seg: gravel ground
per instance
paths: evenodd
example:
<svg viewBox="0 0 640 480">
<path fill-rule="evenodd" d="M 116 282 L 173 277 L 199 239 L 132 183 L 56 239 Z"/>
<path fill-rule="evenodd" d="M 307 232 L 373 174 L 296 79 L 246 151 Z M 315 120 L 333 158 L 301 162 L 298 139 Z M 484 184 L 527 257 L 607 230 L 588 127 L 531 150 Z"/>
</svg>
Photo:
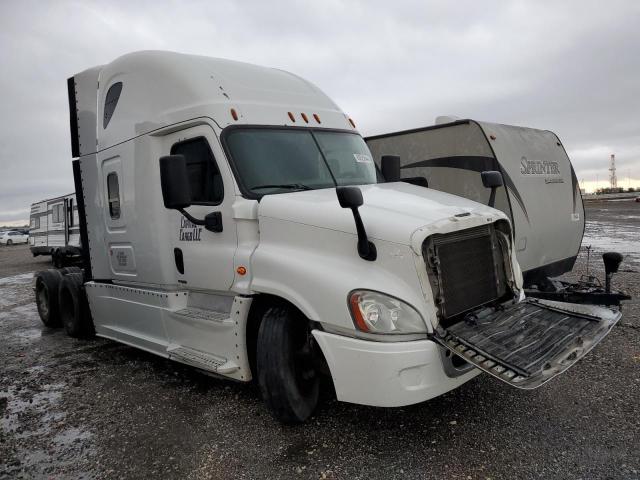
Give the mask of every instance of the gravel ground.
<svg viewBox="0 0 640 480">
<path fill-rule="evenodd" d="M 343 404 L 327 396 L 317 414 L 304 426 L 282 427 L 269 416 L 255 387 L 205 376 L 192 369 L 107 340 L 77 341 L 40 325 L 31 290 L 32 272 L 48 266 L 45 260 L 31 258 L 26 247 L 0 248 L 0 478 L 274 478 L 427 478 L 502 479 L 530 478 L 559 479 L 640 478 L 640 304 L 625 304 L 623 320 L 597 348 L 565 374 L 534 391 L 519 391 L 487 375 L 481 375 L 460 388 L 428 402 L 406 408 L 382 409 Z M 640 298 L 638 242 L 640 207 L 611 204 L 589 206 L 586 244 L 593 244 L 594 251 L 612 245 L 612 240 L 624 240 L 631 245 L 622 273 L 617 275 L 615 285 Z M 572 277 L 585 271 L 585 256 L 581 254 Z M 591 270 L 601 271 L 600 260 L 592 255 Z"/>
</svg>

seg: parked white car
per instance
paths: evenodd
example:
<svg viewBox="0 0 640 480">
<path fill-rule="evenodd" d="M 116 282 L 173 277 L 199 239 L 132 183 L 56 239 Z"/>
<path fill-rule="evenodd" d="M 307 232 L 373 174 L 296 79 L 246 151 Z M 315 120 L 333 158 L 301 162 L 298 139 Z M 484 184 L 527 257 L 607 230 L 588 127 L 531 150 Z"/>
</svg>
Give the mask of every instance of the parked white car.
<svg viewBox="0 0 640 480">
<path fill-rule="evenodd" d="M 13 231 L 9 231 L 3 232 L 0 236 L 0 244 L 4 245 L 8 245 L 24 243 L 28 243 L 28 235 L 23 232 L 15 230 L 11 230 Z"/>
</svg>

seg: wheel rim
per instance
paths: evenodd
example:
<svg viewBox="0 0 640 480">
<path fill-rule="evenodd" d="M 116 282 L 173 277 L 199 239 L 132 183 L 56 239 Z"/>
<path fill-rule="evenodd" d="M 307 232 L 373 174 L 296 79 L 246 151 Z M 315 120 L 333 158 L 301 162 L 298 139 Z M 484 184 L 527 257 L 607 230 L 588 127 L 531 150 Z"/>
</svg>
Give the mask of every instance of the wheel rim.
<svg viewBox="0 0 640 480">
<path fill-rule="evenodd" d="M 49 303 L 49 298 L 47 289 L 43 286 L 41 286 L 38 291 L 38 301 L 40 309 L 40 312 L 43 318 L 48 318 L 49 308 L 48 309 Z"/>
<path fill-rule="evenodd" d="M 308 394 L 314 389 L 317 379 L 317 375 L 311 343 L 310 334 L 306 330 L 301 332 L 297 332 L 293 347 L 293 366 L 295 382 L 298 387 L 303 394 Z"/>
</svg>

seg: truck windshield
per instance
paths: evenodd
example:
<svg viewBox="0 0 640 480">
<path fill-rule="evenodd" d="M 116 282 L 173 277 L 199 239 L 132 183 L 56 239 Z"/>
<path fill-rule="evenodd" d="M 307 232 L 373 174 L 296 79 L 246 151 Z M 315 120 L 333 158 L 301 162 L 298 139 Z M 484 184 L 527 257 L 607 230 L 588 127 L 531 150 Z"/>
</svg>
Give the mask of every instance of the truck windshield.
<svg viewBox="0 0 640 480">
<path fill-rule="evenodd" d="M 269 129 L 243 128 L 230 131 L 226 138 L 228 149 L 240 183 L 246 193 L 253 198 L 265 195 L 290 191 L 329 188 L 339 185 L 353 185 L 377 183 L 376 169 L 369 150 L 364 141 L 359 135 L 345 132 L 297 129 Z"/>
</svg>

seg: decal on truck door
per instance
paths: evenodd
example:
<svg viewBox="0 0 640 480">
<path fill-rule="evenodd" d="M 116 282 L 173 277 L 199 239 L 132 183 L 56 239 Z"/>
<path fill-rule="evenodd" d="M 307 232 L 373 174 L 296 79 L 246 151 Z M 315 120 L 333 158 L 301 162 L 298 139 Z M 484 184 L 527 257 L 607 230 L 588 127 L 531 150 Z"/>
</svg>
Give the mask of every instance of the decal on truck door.
<svg viewBox="0 0 640 480">
<path fill-rule="evenodd" d="M 179 241 L 201 241 L 202 227 L 199 226 L 193 223 L 183 216 L 181 219 L 179 231 Z"/>
</svg>

